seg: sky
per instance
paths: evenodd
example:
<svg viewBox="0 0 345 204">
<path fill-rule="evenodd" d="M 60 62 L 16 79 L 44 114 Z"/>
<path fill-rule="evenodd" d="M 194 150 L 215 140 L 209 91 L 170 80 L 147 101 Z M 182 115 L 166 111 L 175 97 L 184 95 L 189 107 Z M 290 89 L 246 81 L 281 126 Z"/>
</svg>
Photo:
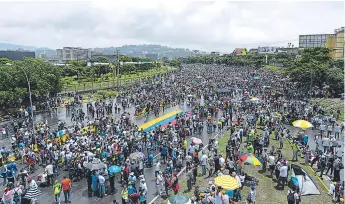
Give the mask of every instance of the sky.
<svg viewBox="0 0 345 204">
<path fill-rule="evenodd" d="M 340 1 L 336 2 L 324 1 L 313 2 L 279 1 L 252 2 L 248 1 L 213 1 L 149 0 L 122 0 L 116 1 L 98 0 L 89 2 L 72 1 L 48 2 L 44 1 L 36 2 L 31 1 L 13 2 L 0 1 L 0 42 L 42 47 L 48 47 L 54 49 L 66 46 L 76 46 L 88 48 L 100 47 L 121 46 L 127 44 L 156 44 L 207 51 L 231 52 L 236 48 L 255 48 L 259 46 L 286 46 L 290 42 L 298 47 L 298 36 L 302 34 L 310 34 L 333 33 L 335 29 L 344 26 L 344 3 Z"/>
</svg>

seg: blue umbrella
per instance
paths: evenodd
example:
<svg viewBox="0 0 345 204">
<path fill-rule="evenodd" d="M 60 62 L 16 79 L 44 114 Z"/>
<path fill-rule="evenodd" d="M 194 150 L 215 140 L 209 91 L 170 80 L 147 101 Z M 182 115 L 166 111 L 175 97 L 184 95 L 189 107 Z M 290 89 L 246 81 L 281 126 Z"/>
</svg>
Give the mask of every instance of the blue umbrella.
<svg viewBox="0 0 345 204">
<path fill-rule="evenodd" d="M 114 166 L 110 166 L 108 170 L 110 174 L 115 174 L 121 172 L 121 167 L 116 165 L 112 165 Z"/>
</svg>

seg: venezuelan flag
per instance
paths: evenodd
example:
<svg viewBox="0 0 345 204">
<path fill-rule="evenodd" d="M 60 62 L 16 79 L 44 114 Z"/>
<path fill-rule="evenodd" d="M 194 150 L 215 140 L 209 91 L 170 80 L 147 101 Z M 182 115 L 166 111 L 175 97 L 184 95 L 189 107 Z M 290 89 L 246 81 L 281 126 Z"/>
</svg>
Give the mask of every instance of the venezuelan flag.
<svg viewBox="0 0 345 204">
<path fill-rule="evenodd" d="M 181 110 L 177 110 L 168 113 L 164 115 L 154 119 L 139 126 L 139 130 L 144 130 L 144 132 L 149 132 L 151 130 L 155 130 L 156 126 L 163 125 L 167 124 L 172 121 L 175 120 L 177 114 L 180 114 L 184 112 Z"/>
</svg>

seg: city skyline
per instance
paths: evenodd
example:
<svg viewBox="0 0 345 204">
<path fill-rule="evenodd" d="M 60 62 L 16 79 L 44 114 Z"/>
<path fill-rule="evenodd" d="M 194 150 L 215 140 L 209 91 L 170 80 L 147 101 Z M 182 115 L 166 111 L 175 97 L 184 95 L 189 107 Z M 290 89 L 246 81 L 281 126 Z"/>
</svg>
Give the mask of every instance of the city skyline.
<svg viewBox="0 0 345 204">
<path fill-rule="evenodd" d="M 208 51 L 232 52 L 236 48 L 240 47 L 253 48 L 260 46 L 286 46 L 289 42 L 298 47 L 298 35 L 318 33 L 333 33 L 335 28 L 342 27 L 344 7 L 342 2 L 207 2 L 187 2 L 177 1 L 173 2 L 151 1 L 139 2 L 135 1 L 125 2 L 114 2 L 99 1 L 95 2 L 41 2 L 35 3 L 23 2 L 19 3 L 5 2 L 0 3 L 4 11 L 0 15 L 7 20 L 0 22 L 0 38 L 2 42 L 40 47 L 47 47 L 54 49 L 66 46 L 89 48 L 117 46 L 129 44 L 157 44 L 177 48 L 184 48 Z"/>
</svg>

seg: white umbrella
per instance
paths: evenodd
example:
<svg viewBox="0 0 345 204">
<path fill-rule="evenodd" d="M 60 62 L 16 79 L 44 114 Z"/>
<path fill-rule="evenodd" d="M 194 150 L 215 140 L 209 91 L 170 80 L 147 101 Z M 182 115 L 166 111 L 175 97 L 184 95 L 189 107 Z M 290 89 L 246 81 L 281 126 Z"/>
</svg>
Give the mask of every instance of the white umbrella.
<svg viewBox="0 0 345 204">
<path fill-rule="evenodd" d="M 101 169 L 105 167 L 104 163 L 97 159 L 92 160 L 94 161 L 84 164 L 84 167 L 90 170 L 97 170 Z"/>
</svg>

